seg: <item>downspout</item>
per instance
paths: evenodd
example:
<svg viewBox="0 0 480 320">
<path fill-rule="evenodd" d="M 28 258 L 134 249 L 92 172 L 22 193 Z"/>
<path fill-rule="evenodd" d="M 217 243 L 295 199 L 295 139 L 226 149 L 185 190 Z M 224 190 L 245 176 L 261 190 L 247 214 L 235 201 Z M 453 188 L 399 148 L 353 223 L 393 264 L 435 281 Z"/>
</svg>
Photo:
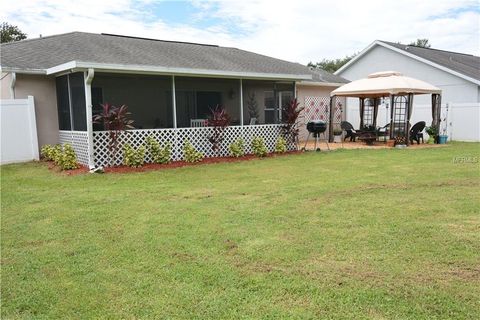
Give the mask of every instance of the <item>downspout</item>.
<svg viewBox="0 0 480 320">
<path fill-rule="evenodd" d="M 93 114 L 92 110 L 93 106 L 92 103 L 91 86 L 94 76 L 94 69 L 90 68 L 85 73 L 85 88 L 86 110 L 87 136 L 88 136 L 88 165 L 91 170 L 95 168 L 94 154 L 93 133 Z"/>
<path fill-rule="evenodd" d="M 15 99 L 15 90 L 16 78 L 16 74 L 17 73 L 13 72 L 11 74 L 10 90 L 10 93 L 11 99 Z"/>
</svg>

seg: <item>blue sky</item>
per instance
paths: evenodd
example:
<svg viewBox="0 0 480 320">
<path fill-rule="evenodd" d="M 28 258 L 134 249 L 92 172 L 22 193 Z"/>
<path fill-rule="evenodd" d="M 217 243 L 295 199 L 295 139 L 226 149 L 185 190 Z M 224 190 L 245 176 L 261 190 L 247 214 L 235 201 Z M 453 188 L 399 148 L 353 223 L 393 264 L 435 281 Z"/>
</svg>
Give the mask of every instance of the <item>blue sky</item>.
<svg viewBox="0 0 480 320">
<path fill-rule="evenodd" d="M 479 35 L 480 8 L 478 0 L 394 0 L 362 0 L 311 1 L 305 0 L 286 1 L 272 0 L 216 0 L 166 1 L 144 0 L 17 0 L 2 2 L 1 19 L 17 25 L 31 37 L 35 37 L 74 31 L 101 32 L 153 38 L 215 44 L 236 47 L 287 60 L 303 63 L 348 55 L 361 50 L 377 39 L 405 42 L 413 41 L 418 38 L 428 38 L 435 48 L 479 55 L 480 50 Z"/>
</svg>

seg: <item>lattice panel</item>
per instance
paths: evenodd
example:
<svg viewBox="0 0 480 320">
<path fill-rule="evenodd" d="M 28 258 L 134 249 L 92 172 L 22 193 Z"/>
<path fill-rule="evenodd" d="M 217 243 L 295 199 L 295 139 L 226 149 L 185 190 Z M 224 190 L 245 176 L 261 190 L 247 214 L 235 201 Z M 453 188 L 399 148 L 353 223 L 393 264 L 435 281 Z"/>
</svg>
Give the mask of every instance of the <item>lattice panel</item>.
<svg viewBox="0 0 480 320">
<path fill-rule="evenodd" d="M 69 143 L 73 148 L 76 154 L 78 162 L 83 165 L 88 165 L 88 135 L 86 131 L 67 131 L 61 130 L 63 131 L 59 131 L 59 143 L 62 144 Z"/>
<path fill-rule="evenodd" d="M 304 105 L 305 109 L 304 110 L 304 120 L 305 124 L 312 120 L 320 120 L 324 121 L 329 122 L 329 111 L 330 97 L 326 96 L 306 96 L 305 98 Z"/>
<path fill-rule="evenodd" d="M 148 136 L 152 136 L 163 146 L 169 141 L 172 146 L 172 161 L 183 160 L 183 146 L 185 141 L 189 140 L 196 149 L 204 153 L 206 157 L 228 156 L 229 152 L 228 148 L 230 144 L 240 137 L 244 138 L 246 153 L 251 153 L 251 149 L 250 145 L 253 138 L 259 136 L 264 138 L 266 145 L 270 152 L 274 151 L 275 144 L 281 132 L 281 125 L 277 124 L 271 124 L 269 125 L 235 126 L 227 127 L 224 132 L 222 141 L 219 150 L 215 152 L 212 148 L 212 144 L 207 140 L 213 133 L 213 127 L 180 128 L 178 129 L 152 129 L 130 130 L 122 133 L 119 139 L 120 143 L 119 151 L 116 156 L 113 165 L 120 165 L 123 161 L 123 155 L 122 146 L 127 142 L 135 148 L 145 144 L 145 140 Z M 109 135 L 108 131 L 96 131 L 94 134 L 94 154 L 96 166 L 110 166 L 110 153 L 108 149 Z M 153 161 L 147 151 L 145 161 L 148 163 Z M 293 151 L 296 147 L 294 143 L 289 143 L 288 148 Z"/>
<path fill-rule="evenodd" d="M 343 98 L 335 97 L 335 105 L 333 109 L 333 123 L 338 124 L 340 124 L 342 120 L 343 111 L 345 110 L 345 106 L 346 98 Z"/>
</svg>

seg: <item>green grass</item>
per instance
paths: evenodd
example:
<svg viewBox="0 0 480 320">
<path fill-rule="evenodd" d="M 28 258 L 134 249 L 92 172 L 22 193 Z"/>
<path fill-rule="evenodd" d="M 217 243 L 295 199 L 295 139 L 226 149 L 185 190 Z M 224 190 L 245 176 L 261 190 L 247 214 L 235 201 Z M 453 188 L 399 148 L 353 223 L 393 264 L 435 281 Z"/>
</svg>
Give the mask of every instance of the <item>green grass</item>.
<svg viewBox="0 0 480 320">
<path fill-rule="evenodd" d="M 35 163 L 1 166 L 1 191 L 2 307 L 2 319 L 93 318 L 276 319 L 280 318 L 463 319 L 477 319 L 480 308 L 480 228 L 479 163 L 454 164 L 454 156 L 480 157 L 480 144 L 455 143 L 445 148 L 398 150 L 344 150 L 327 153 L 311 153 L 235 163 L 198 166 L 142 173 L 66 176 L 49 171 L 44 163 Z"/>
</svg>

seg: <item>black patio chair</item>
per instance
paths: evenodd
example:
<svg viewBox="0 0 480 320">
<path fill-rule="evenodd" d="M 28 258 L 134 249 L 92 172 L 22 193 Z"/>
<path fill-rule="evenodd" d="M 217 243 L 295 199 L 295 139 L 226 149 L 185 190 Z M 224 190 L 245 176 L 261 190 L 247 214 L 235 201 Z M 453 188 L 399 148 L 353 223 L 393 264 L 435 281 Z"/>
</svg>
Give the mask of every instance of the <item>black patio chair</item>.
<svg viewBox="0 0 480 320">
<path fill-rule="evenodd" d="M 426 122 L 424 121 L 420 121 L 413 125 L 409 133 L 410 137 L 410 141 L 413 145 L 413 141 L 416 141 L 418 145 L 419 143 L 420 145 L 420 138 L 422 141 L 422 143 L 424 143 L 424 139 L 422 131 L 423 131 L 426 125 Z"/>
<path fill-rule="evenodd" d="M 386 142 L 387 139 L 385 137 L 389 137 L 390 133 L 389 129 L 390 125 L 390 123 L 389 123 L 384 126 L 377 129 L 376 132 L 377 135 L 377 139 L 378 141 L 380 137 L 384 137 L 384 139 L 383 141 Z"/>
<path fill-rule="evenodd" d="M 342 121 L 340 126 L 342 130 L 346 131 L 346 134 L 344 138 L 344 142 L 347 138 L 350 138 L 350 142 L 351 141 L 355 142 L 358 135 L 352 124 L 347 121 Z"/>
</svg>

